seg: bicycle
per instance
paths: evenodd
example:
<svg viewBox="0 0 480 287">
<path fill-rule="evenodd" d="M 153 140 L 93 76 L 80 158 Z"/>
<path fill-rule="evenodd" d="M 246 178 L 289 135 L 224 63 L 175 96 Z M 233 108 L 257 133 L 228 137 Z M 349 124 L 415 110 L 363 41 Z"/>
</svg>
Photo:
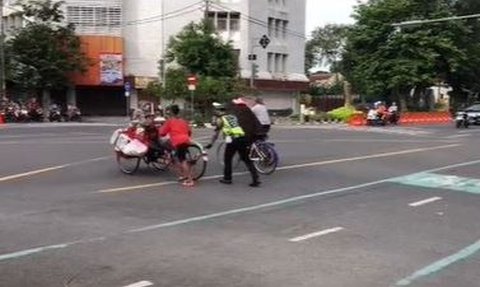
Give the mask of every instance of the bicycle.
<svg viewBox="0 0 480 287">
<path fill-rule="evenodd" d="M 137 172 L 142 161 L 148 165 L 152 169 L 158 171 L 164 171 L 169 170 L 174 172 L 177 176 L 179 172 L 174 169 L 178 163 L 174 150 L 161 147 L 150 147 L 146 154 L 141 156 L 130 156 L 125 154 L 119 149 L 115 147 L 116 156 L 116 160 L 120 170 L 125 174 L 132 175 Z M 200 179 L 205 173 L 208 160 L 208 155 L 200 143 L 193 141 L 188 147 L 187 153 L 186 155 L 187 161 L 191 166 L 194 181 Z M 117 141 L 126 140 L 126 138 L 118 136 Z M 115 145 L 119 144 L 120 145 L 125 144 L 115 142 Z"/>
<path fill-rule="evenodd" d="M 251 145 L 248 154 L 249 158 L 253 163 L 255 168 L 258 172 L 262 174 L 269 175 L 273 173 L 276 169 L 278 165 L 279 159 L 278 153 L 276 151 L 273 143 L 268 142 L 264 139 L 258 139 Z M 226 143 L 222 141 L 218 146 L 216 151 L 217 159 L 221 165 L 225 164 L 223 160 Z M 237 153 L 232 160 L 232 168 L 234 169 L 238 167 L 241 160 Z"/>
</svg>

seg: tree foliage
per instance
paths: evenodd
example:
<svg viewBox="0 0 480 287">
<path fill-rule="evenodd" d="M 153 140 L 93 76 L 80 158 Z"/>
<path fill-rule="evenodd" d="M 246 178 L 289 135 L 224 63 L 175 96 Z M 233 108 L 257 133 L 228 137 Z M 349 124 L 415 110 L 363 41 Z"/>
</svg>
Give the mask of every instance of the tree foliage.
<svg viewBox="0 0 480 287">
<path fill-rule="evenodd" d="M 171 63 L 174 61 L 181 66 L 187 69 L 190 73 L 203 76 L 218 77 L 233 77 L 237 76 L 237 59 L 231 43 L 222 41 L 216 33 L 213 26 L 207 21 L 199 23 L 191 23 L 185 27 L 181 32 L 170 40 L 167 61 Z"/>
<path fill-rule="evenodd" d="M 167 61 L 170 65 L 166 74 L 166 81 L 161 93 L 161 97 L 169 100 L 182 99 L 189 100 L 190 94 L 187 88 L 187 77 L 190 75 L 196 75 L 198 79 L 198 84 L 195 93 L 195 98 L 196 106 L 200 108 L 201 112 L 205 112 L 213 101 L 225 101 L 247 90 L 245 86 L 244 81 L 239 78 L 238 71 L 238 63 L 237 56 L 230 42 L 224 42 L 216 33 L 211 23 L 207 21 L 199 23 L 191 23 L 185 27 L 180 33 L 171 39 L 168 46 Z"/>
<path fill-rule="evenodd" d="M 341 56 L 346 39 L 348 28 L 350 26 L 342 25 L 330 24 L 323 27 L 318 27 L 312 32 L 311 39 L 306 42 L 306 53 L 305 57 L 306 69 L 306 74 L 312 68 L 319 66 L 331 66 L 331 70 L 336 70 L 336 64 L 341 58 Z"/>
<path fill-rule="evenodd" d="M 462 102 L 471 102 L 479 99 L 480 91 L 480 19 L 471 19 L 464 22 L 468 29 L 466 33 L 458 35 L 458 45 L 466 51 L 467 56 L 460 64 L 456 72 L 448 75 L 448 82 L 454 89 L 453 93 L 454 97 L 454 105 L 457 105 Z M 456 15 L 461 15 L 480 14 L 480 2 L 476 0 L 460 0 L 455 3 L 453 7 Z"/>
<path fill-rule="evenodd" d="M 25 27 L 16 31 L 11 39 L 6 42 L 7 62 L 7 76 L 10 81 L 23 88 L 48 90 L 65 87 L 69 82 L 71 73 L 84 71 L 89 63 L 81 51 L 80 39 L 74 34 L 74 26 L 63 24 L 64 15 L 61 6 L 64 2 L 54 2 L 50 0 L 32 0 L 20 2 L 25 15 L 32 20 L 27 22 Z"/>
<path fill-rule="evenodd" d="M 453 0 L 439 0 L 435 1 L 419 0 L 370 0 L 367 4 L 358 6 L 355 11 L 354 16 L 357 22 L 349 32 L 342 64 L 342 69 L 349 80 L 361 93 L 371 97 L 387 97 L 394 100 L 400 100 L 405 109 L 411 89 L 421 91 L 425 88 L 447 80 L 448 76 L 456 72 L 461 65 L 467 58 L 467 53 L 458 43 L 459 35 L 464 35 L 469 29 L 461 22 L 448 22 L 433 24 L 425 24 L 397 31 L 391 24 L 409 20 L 442 18 L 453 15 Z"/>
</svg>

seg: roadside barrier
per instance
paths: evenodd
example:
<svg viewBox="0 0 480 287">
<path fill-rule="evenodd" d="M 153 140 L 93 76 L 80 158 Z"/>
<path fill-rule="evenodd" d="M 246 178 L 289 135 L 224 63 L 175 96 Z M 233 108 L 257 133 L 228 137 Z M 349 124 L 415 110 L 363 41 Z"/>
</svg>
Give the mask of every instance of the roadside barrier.
<svg viewBox="0 0 480 287">
<path fill-rule="evenodd" d="M 348 124 L 351 126 L 362 126 L 366 125 L 366 121 L 363 114 L 355 114 L 349 119 Z"/>
<path fill-rule="evenodd" d="M 453 121 L 451 114 L 448 112 L 407 112 L 400 114 L 400 118 L 398 123 L 401 125 L 416 125 L 451 124 Z M 362 126 L 366 125 L 366 120 L 364 114 L 356 114 L 349 119 L 348 124 L 351 126 Z"/>
<path fill-rule="evenodd" d="M 409 112 L 401 114 L 399 124 L 404 125 L 422 125 L 443 124 L 450 124 L 453 120 L 449 112 Z"/>
</svg>

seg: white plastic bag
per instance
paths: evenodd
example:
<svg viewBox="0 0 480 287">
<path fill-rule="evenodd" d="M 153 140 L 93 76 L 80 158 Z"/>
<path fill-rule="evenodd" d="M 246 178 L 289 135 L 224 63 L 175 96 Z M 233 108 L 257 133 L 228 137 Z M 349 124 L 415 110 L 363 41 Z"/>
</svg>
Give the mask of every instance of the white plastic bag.
<svg viewBox="0 0 480 287">
<path fill-rule="evenodd" d="M 115 141 L 114 146 L 115 144 L 115 150 L 118 151 L 122 151 L 125 147 L 127 145 L 133 140 L 130 138 L 125 134 L 120 133 Z"/>
<path fill-rule="evenodd" d="M 149 147 L 137 139 L 133 139 L 121 148 L 120 147 L 120 151 L 124 154 L 128 156 L 132 156 L 139 157 L 144 156 L 147 152 Z"/>
<path fill-rule="evenodd" d="M 110 139 L 110 144 L 112 145 L 116 145 L 116 141 L 117 141 L 119 137 L 122 132 L 122 129 L 118 129 L 114 131 Z"/>
</svg>

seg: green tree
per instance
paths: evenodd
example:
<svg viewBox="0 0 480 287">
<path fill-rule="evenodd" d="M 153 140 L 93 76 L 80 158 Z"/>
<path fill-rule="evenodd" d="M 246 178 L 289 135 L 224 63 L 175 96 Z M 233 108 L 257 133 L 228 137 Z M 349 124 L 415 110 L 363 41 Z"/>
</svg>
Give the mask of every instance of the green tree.
<svg viewBox="0 0 480 287">
<path fill-rule="evenodd" d="M 467 29 L 461 22 L 449 22 L 434 24 L 425 24 L 400 30 L 396 30 L 391 24 L 409 20 L 432 19 L 454 15 L 452 6 L 455 0 L 440 0 L 436 1 L 420 0 L 371 0 L 366 4 L 357 6 L 354 15 L 356 23 L 349 32 L 341 67 L 344 74 L 352 85 L 363 94 L 372 98 L 383 98 L 400 101 L 402 108 L 406 110 L 410 92 L 414 90 L 417 96 L 423 92 L 425 88 L 446 80 L 449 74 L 454 73 L 459 67 L 466 56 L 465 50 L 457 44 L 458 35 L 466 33 Z"/>
<path fill-rule="evenodd" d="M 317 28 L 312 32 L 311 39 L 307 41 L 305 54 L 306 71 L 307 75 L 310 69 L 317 66 L 330 66 L 331 71 L 336 71 L 336 67 L 341 57 L 344 45 L 346 40 L 348 28 L 350 26 L 342 25 L 331 24 Z"/>
<path fill-rule="evenodd" d="M 24 28 L 17 30 L 11 39 L 7 41 L 7 78 L 16 85 L 25 89 L 34 90 L 42 90 L 44 106 L 49 104 L 50 90 L 59 89 L 67 86 L 72 72 L 84 72 L 89 63 L 81 51 L 80 39 L 74 34 L 74 25 L 67 25 L 63 23 L 64 16 L 61 8 L 62 2 L 54 2 L 50 0 L 19 1 L 25 16 L 31 19 Z"/>
<path fill-rule="evenodd" d="M 189 72 L 200 76 L 223 77 L 228 77 L 232 78 L 237 76 L 238 72 L 238 67 L 237 58 L 230 42 L 226 43 L 219 38 L 209 21 L 205 21 L 200 23 L 191 23 L 185 27 L 180 33 L 171 39 L 168 46 L 167 61 L 171 63 L 174 61 L 181 66 L 186 68 Z"/>
<path fill-rule="evenodd" d="M 225 42 L 218 36 L 210 22 L 191 23 L 185 27 L 179 34 L 171 38 L 168 46 L 167 61 L 170 65 L 177 67 L 167 69 L 166 80 L 162 93 L 162 98 L 173 100 L 182 98 L 188 101 L 191 95 L 187 89 L 187 77 L 190 75 L 196 75 L 198 79 L 198 84 L 195 93 L 195 103 L 201 114 L 205 114 L 209 109 L 210 105 L 213 101 L 225 101 L 232 98 L 240 93 L 248 91 L 243 80 L 240 79 L 238 73 L 238 61 L 237 56 L 230 42 Z"/>
<path fill-rule="evenodd" d="M 453 87 L 453 91 L 451 94 L 453 97 L 453 105 L 456 106 L 466 102 L 471 102 L 479 99 L 480 91 L 480 24 L 479 19 L 473 19 L 469 20 L 462 20 L 468 29 L 465 34 L 458 34 L 457 45 L 465 48 L 467 56 L 460 64 L 458 68 L 455 72 L 448 74 L 448 83 Z M 454 6 L 455 15 L 463 15 L 480 14 L 480 2 L 476 0 L 458 0 Z"/>
</svg>

